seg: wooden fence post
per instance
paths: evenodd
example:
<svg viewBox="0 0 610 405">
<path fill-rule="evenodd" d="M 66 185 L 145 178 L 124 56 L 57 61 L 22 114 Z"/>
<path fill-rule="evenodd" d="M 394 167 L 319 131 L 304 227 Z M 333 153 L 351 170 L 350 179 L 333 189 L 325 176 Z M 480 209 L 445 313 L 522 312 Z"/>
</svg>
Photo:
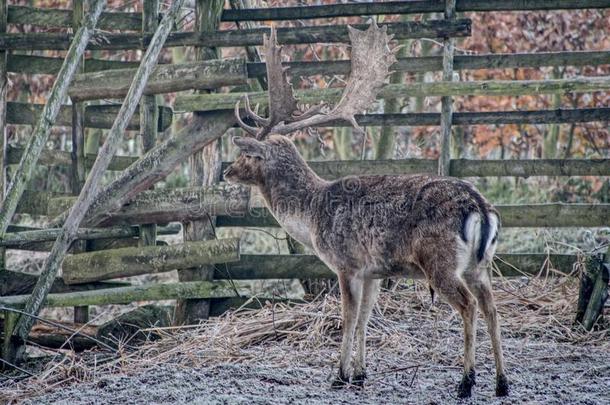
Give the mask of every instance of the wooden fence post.
<svg viewBox="0 0 610 405">
<path fill-rule="evenodd" d="M 81 27 L 75 34 L 61 69 L 57 76 L 46 104 L 36 126 L 29 139 L 19 165 L 8 188 L 7 193 L 0 210 L 0 236 L 5 233 L 15 212 L 18 203 L 32 174 L 41 153 L 47 140 L 50 128 L 56 118 L 71 81 L 74 75 L 100 15 L 105 4 L 105 0 L 98 0 L 92 3 L 91 8 Z"/>
<path fill-rule="evenodd" d="M 6 125 L 7 93 L 8 86 L 7 71 L 7 51 L 0 51 L 0 196 L 4 202 L 6 188 L 7 174 L 6 170 L 7 166 L 7 157 L 8 147 L 6 133 Z M 7 28 L 8 4 L 7 0 L 0 0 L 0 33 L 5 33 Z M 6 270 L 6 250 L 3 246 L 0 250 L 0 271 Z"/>
<path fill-rule="evenodd" d="M 140 104 L 140 134 L 142 142 L 143 153 L 147 152 L 155 146 L 157 135 L 158 106 L 155 95 L 144 95 Z M 142 29 L 143 35 L 147 33 L 153 32 L 157 29 L 159 13 L 159 0 L 145 0 L 144 3 L 142 19 Z M 142 224 L 140 227 L 140 238 L 139 240 L 140 246 L 153 246 L 156 244 L 157 232 L 156 224 Z"/>
<path fill-rule="evenodd" d="M 59 269 L 61 263 L 69 247 L 75 238 L 79 227 L 89 208 L 96 198 L 101 185 L 101 180 L 117 149 L 119 141 L 137 107 L 148 79 L 157 62 L 160 53 L 174 23 L 174 19 L 184 0 L 175 0 L 160 24 L 152 39 L 136 73 L 132 84 L 123 102 L 115 121 L 83 187 L 78 199 L 70 211 L 61 232 L 45 262 L 43 270 L 35 287 L 25 306 L 25 312 L 31 314 L 38 314 L 41 309 Z M 27 316 L 20 316 L 11 339 L 11 345 L 12 349 L 7 351 L 9 355 L 17 355 L 18 349 L 27 337 L 34 322 L 32 318 Z M 6 360 L 16 360 L 10 357 Z"/>
<path fill-rule="evenodd" d="M 85 109 L 85 104 L 81 102 L 73 102 L 72 107 L 72 141 L 71 158 L 72 162 L 71 183 L 71 190 L 73 195 L 79 195 L 86 178 L 85 157 L 85 153 L 84 149 L 85 143 L 85 125 L 84 121 Z M 73 29 L 76 31 L 80 26 L 81 21 L 84 16 L 84 0 L 73 0 Z M 85 306 L 74 307 L 74 323 L 87 323 L 89 318 L 89 308 Z M 86 251 L 87 241 L 77 241 L 74 247 L 74 252 L 81 252 Z M 77 70 L 78 74 L 85 72 L 85 58 L 83 54 Z"/>
<path fill-rule="evenodd" d="M 216 140 L 190 157 L 190 185 L 195 186 L 202 186 L 211 185 L 219 181 L 221 173 L 221 140 Z M 218 30 L 221 15 L 224 5 L 224 0 L 196 0 L 196 31 L 202 32 Z M 191 324 L 203 319 L 208 319 L 211 301 L 207 300 L 181 300 L 176 304 L 175 323 L 180 324 Z M 211 217 L 198 221 L 184 223 L 184 241 L 206 240 L 215 238 L 215 218 Z M 207 265 L 195 268 L 183 270 L 178 273 L 180 281 L 212 280 L 214 271 L 214 265 Z M 214 48 L 197 48 L 196 53 L 196 60 L 217 59 L 220 53 Z M 195 113 L 193 119 L 203 121 L 204 117 Z"/>
<path fill-rule="evenodd" d="M 453 101 L 451 96 L 443 96 L 441 99 L 441 117 L 440 140 L 440 153 L 438 163 L 438 174 L 442 176 L 449 176 L 450 172 L 451 146 L 451 135 L 453 108 L 452 103 Z M 443 41 L 443 81 L 452 81 L 453 79 L 454 38 L 446 37 Z M 450 20 L 455 19 L 455 0 L 445 0 L 445 19 Z"/>
</svg>

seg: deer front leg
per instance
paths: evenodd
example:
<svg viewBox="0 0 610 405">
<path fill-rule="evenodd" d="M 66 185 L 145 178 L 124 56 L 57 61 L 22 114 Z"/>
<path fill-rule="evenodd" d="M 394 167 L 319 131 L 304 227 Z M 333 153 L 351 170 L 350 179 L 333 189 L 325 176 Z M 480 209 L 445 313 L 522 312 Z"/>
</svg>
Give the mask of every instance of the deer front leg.
<svg viewBox="0 0 610 405">
<path fill-rule="evenodd" d="M 341 272 L 338 277 L 341 295 L 343 330 L 340 357 L 340 363 L 338 376 L 332 384 L 332 388 L 340 388 L 349 383 L 349 375 L 355 329 L 360 301 L 362 293 L 362 280 L 353 276 L 352 274 L 348 274 Z"/>
<path fill-rule="evenodd" d="M 366 378 L 366 337 L 368 324 L 379 290 L 380 280 L 373 279 L 369 279 L 364 281 L 362 289 L 362 294 L 357 322 L 355 335 L 356 339 L 357 348 L 352 381 L 353 385 L 363 386 Z"/>
</svg>

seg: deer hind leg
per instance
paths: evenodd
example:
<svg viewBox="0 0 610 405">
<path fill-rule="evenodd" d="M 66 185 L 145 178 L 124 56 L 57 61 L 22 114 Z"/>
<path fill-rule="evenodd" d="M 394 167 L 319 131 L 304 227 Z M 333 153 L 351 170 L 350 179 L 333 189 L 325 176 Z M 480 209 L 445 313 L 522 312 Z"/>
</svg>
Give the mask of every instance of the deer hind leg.
<svg viewBox="0 0 610 405">
<path fill-rule="evenodd" d="M 479 307 L 485 318 L 492 345 L 496 368 L 496 396 L 507 396 L 509 391 L 509 384 L 505 374 L 503 354 L 497 310 L 494 301 L 492 292 L 490 276 L 486 269 L 481 269 L 479 273 L 474 273 L 473 277 L 466 278 L 468 286 L 477 299 Z"/>
<path fill-rule="evenodd" d="M 359 310 L 355 334 L 357 347 L 352 381 L 353 385 L 363 386 L 366 378 L 366 336 L 368 323 L 379 291 L 380 280 L 372 279 L 368 279 L 363 282 L 362 293 Z"/>
<path fill-rule="evenodd" d="M 346 275 L 345 273 L 339 273 L 339 284 L 341 293 L 343 330 L 340 357 L 340 363 L 338 376 L 332 384 L 332 388 L 340 388 L 349 383 L 349 374 L 353 345 L 354 335 L 359 308 L 358 308 L 361 300 L 363 280 L 355 277 Z"/>
<path fill-rule="evenodd" d="M 462 279 L 459 272 L 454 271 L 450 274 L 442 271 L 436 271 L 430 279 L 434 288 L 461 316 L 463 321 L 464 341 L 464 373 L 461 381 L 458 387 L 458 396 L 462 398 L 471 397 L 472 385 L 475 385 L 475 349 L 477 306 L 477 301 Z M 447 270 L 451 267 L 445 267 Z"/>
</svg>

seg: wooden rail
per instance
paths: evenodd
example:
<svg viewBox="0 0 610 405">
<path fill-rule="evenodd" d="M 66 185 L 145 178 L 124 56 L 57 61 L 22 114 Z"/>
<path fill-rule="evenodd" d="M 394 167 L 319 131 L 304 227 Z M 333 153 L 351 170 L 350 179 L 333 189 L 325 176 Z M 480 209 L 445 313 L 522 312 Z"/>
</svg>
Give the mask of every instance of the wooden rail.
<svg viewBox="0 0 610 405">
<path fill-rule="evenodd" d="M 381 3 L 373 2 L 319 5 L 295 7 L 279 7 L 235 10 L 224 10 L 222 17 L 223 21 L 241 21 L 256 20 L 260 21 L 277 20 L 295 20 L 338 17 L 384 14 L 403 14 L 436 13 L 445 11 L 445 5 L 443 0 L 433 1 L 393 1 Z M 577 9 L 590 8 L 610 8 L 610 1 L 604 0 L 556 0 L 534 1 L 512 0 L 456 0 L 456 12 L 480 11 L 513 11 L 536 10 Z"/>
<path fill-rule="evenodd" d="M 251 29 L 215 31 L 202 34 L 194 32 L 180 32 L 170 34 L 164 46 L 168 47 L 187 46 L 210 47 L 228 47 L 254 45 L 262 45 L 263 35 L 270 33 L 269 28 L 255 28 Z M 396 23 L 380 24 L 388 26 L 388 33 L 394 34 L 395 39 L 450 37 L 462 37 L 470 35 L 471 23 L 470 19 L 461 19 L 450 22 L 442 20 L 431 20 L 424 22 Z M 330 43 L 349 43 L 347 25 L 277 28 L 278 41 L 283 44 L 306 44 L 319 42 Z M 0 35 L 0 49 L 13 50 L 63 50 L 68 48 L 73 35 L 60 33 L 10 33 Z M 121 34 L 99 34 L 91 39 L 88 46 L 89 50 L 106 50 L 141 49 L 146 48 L 152 36 L 133 33 L 123 33 Z M 356 24 L 355 28 L 366 29 L 366 24 Z"/>
<path fill-rule="evenodd" d="M 138 301 L 153 301 L 175 299 L 202 298 L 228 298 L 236 296 L 234 288 L 230 283 L 221 281 L 197 281 L 193 282 L 186 282 L 166 284 L 153 284 L 74 292 L 58 294 L 48 294 L 44 307 L 68 307 L 73 306 L 126 304 Z M 23 307 L 31 295 L 15 295 L 17 296 L 0 297 L 0 306 Z"/>
<path fill-rule="evenodd" d="M 610 77 L 602 76 L 600 77 L 585 77 L 570 79 L 540 80 L 505 81 L 496 80 L 463 82 L 422 82 L 385 85 L 378 94 L 378 99 L 388 99 L 409 97 L 460 96 L 476 95 L 481 96 L 512 96 L 532 94 L 562 94 L 566 92 L 589 92 L 610 90 Z M 175 103 L 175 110 L 185 112 L 233 109 L 236 103 L 243 98 L 243 93 L 224 93 L 222 94 L 208 94 L 186 95 L 177 97 Z M 336 102 L 341 96 L 343 88 L 328 88 L 324 89 L 311 89 L 294 91 L 299 102 L 306 104 L 315 104 L 323 100 L 327 102 Z M 251 103 L 267 107 L 268 101 L 267 92 L 253 92 L 248 94 Z"/>
<path fill-rule="evenodd" d="M 550 203 L 542 204 L 496 205 L 501 217 L 503 227 L 606 227 L 610 225 L 610 204 L 575 204 Z M 231 227 L 279 227 L 276 221 L 266 208 L 253 208 L 241 216 L 219 216 L 217 225 Z"/>
<path fill-rule="evenodd" d="M 335 274 L 318 258 L 313 255 L 261 255 L 250 254 L 242 255 L 239 262 L 230 263 L 225 267 L 216 268 L 214 279 L 252 280 L 261 279 L 291 279 L 314 278 L 336 278 Z M 524 274 L 535 275 L 548 266 L 564 274 L 571 274 L 573 270 L 573 265 L 579 261 L 578 257 L 574 255 L 554 254 L 497 254 L 493 264 L 504 277 L 518 276 Z M 418 279 L 423 277 L 418 273 L 413 273 L 408 277 Z"/>
<path fill-rule="evenodd" d="M 610 51 L 565 51 L 558 52 L 464 55 L 454 55 L 454 70 L 483 69 L 496 69 L 526 67 L 562 66 L 592 66 L 604 64 L 610 64 Z M 63 59 L 50 57 L 27 55 L 8 55 L 7 70 L 11 72 L 25 74 L 56 74 L 61 66 Z M 333 75 L 348 74 L 350 70 L 350 60 L 333 60 L 331 61 L 303 61 L 287 62 L 283 65 L 289 67 L 292 74 L 301 76 L 318 75 Z M 442 70 L 442 56 L 425 56 L 400 58 L 391 68 L 395 71 L 402 71 L 415 73 Z M 137 67 L 137 62 L 104 60 L 91 58 L 86 60 L 85 73 L 116 69 L 131 69 Z M 247 73 L 250 78 L 266 77 L 266 64 L 262 62 L 247 62 Z"/>
<path fill-rule="evenodd" d="M 14 102 L 7 102 L 7 123 L 17 125 L 35 125 L 42 113 L 44 105 Z M 85 127 L 92 128 L 109 129 L 112 125 L 121 105 L 91 105 L 86 107 L 85 112 Z M 164 131 L 171 126 L 173 118 L 173 112 L 171 108 L 160 105 L 158 117 L 158 127 L 159 131 Z M 71 107 L 66 105 L 61 106 L 56 120 L 52 125 L 68 127 L 72 125 Z M 139 130 L 139 111 L 136 111 L 127 125 L 127 130 Z"/>
<path fill-rule="evenodd" d="M 255 9 L 223 10 L 222 21 L 235 21 L 260 20 L 258 21 L 306 19 L 393 14 L 433 13 L 444 11 L 444 1 L 440 0 L 430 1 L 410 1 L 371 2 L 344 4 L 320 5 L 301 7 L 280 7 Z M 456 11 L 461 12 L 476 11 L 480 12 L 495 11 L 518 11 L 572 9 L 599 8 L 610 8 L 610 0 L 556 0 L 534 1 L 512 0 L 457 0 Z M 26 6 L 10 5 L 8 9 L 8 24 L 23 24 L 47 27 L 70 27 L 72 20 L 72 10 L 40 8 Z M 142 17 L 140 13 L 134 12 L 105 12 L 100 17 L 99 28 L 106 30 L 124 30 L 139 31 L 142 26 Z"/>
</svg>

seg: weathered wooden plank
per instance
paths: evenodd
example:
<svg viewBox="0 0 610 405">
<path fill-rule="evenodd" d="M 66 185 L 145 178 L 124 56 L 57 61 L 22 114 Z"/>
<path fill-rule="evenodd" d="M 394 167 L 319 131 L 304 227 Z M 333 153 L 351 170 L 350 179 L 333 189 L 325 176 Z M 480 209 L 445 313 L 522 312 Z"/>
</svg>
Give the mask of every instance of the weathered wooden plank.
<svg viewBox="0 0 610 405">
<path fill-rule="evenodd" d="M 56 294 L 49 294 L 45 303 L 45 307 L 65 307 L 83 305 L 100 305 L 127 304 L 132 302 L 190 298 L 229 298 L 236 295 L 234 289 L 229 282 L 217 281 L 213 282 L 207 281 L 173 283 L 163 284 L 153 284 L 87 291 Z M 23 307 L 30 296 L 26 295 L 17 295 L 19 296 L 0 297 L 0 305 L 14 307 Z"/>
<path fill-rule="evenodd" d="M 241 186 L 224 183 L 207 186 L 173 189 L 149 190 L 141 192 L 132 200 L 111 215 L 103 224 L 108 225 L 133 225 L 141 223 L 164 223 L 176 221 L 183 222 L 193 220 L 199 220 L 208 216 L 223 215 L 245 212 L 248 208 L 249 190 Z M 58 197 L 50 199 L 47 215 L 56 216 L 70 208 L 74 202 L 74 198 L 68 197 Z"/>
<path fill-rule="evenodd" d="M 610 64 L 610 51 L 567 51 L 557 52 L 463 55 L 454 55 L 454 70 L 481 69 L 495 69 L 525 67 L 564 66 L 594 66 L 604 64 Z M 57 74 L 64 59 L 50 57 L 27 55 L 13 55 L 8 56 L 7 71 L 25 74 Z M 350 60 L 335 60 L 333 61 L 300 61 L 284 63 L 294 76 L 329 75 L 345 75 L 350 73 Z M 426 56 L 424 57 L 413 57 L 399 58 L 391 68 L 395 71 L 403 71 L 417 73 L 442 70 L 442 56 Z M 92 58 L 86 60 L 85 72 L 94 72 L 108 70 L 137 68 L 138 62 L 105 60 Z M 266 77 L 266 64 L 262 62 L 247 62 L 247 73 L 249 78 Z"/>
<path fill-rule="evenodd" d="M 54 241 L 59 235 L 62 230 L 58 228 L 40 229 L 35 229 L 24 231 L 15 232 L 10 229 L 0 241 L 0 246 L 4 246 L 10 248 L 23 248 L 29 246 L 30 244 L 49 241 Z M 76 238 L 79 240 L 119 239 L 120 238 L 136 238 L 140 236 L 139 227 L 116 227 L 114 228 L 81 228 L 77 231 Z M 158 228 L 159 235 L 168 235 L 180 233 L 181 228 L 179 224 L 172 224 Z"/>
<path fill-rule="evenodd" d="M 310 5 L 298 7 L 281 7 L 234 10 L 223 10 L 222 21 L 243 21 L 254 20 L 258 21 L 327 18 L 346 16 L 362 16 L 386 14 L 410 14 L 442 12 L 444 8 L 443 0 L 431 0 L 429 1 L 395 1 L 385 2 L 339 3 L 330 5 Z M 541 1 L 507 0 L 457 0 L 457 12 L 478 11 L 556 10 L 563 9 L 610 8 L 610 0 L 549 0 Z M 8 17 L 11 24 L 25 24 L 46 27 L 69 27 L 72 19 L 72 11 L 65 9 L 36 8 L 27 6 L 10 5 Z M 106 12 L 100 17 L 99 28 L 107 30 L 139 30 L 142 24 L 142 18 L 140 13 L 130 12 Z"/>
<path fill-rule="evenodd" d="M 607 227 L 610 223 L 610 204 L 575 204 L 550 203 L 542 204 L 495 205 L 500 214 L 503 227 Z M 241 216 L 219 216 L 217 226 L 242 227 L 277 227 L 278 224 L 266 208 L 252 208 Z"/>
<path fill-rule="evenodd" d="M 262 45 L 263 34 L 269 34 L 270 28 L 263 27 L 249 29 L 206 32 L 201 34 L 194 32 L 183 32 L 171 34 L 164 45 L 165 47 L 186 46 L 211 47 L 229 47 L 253 45 Z M 471 19 L 461 19 L 454 22 L 446 22 L 442 20 L 429 20 L 425 22 L 394 23 L 382 24 L 388 26 L 388 33 L 393 34 L 396 39 L 450 37 L 460 37 L 469 36 L 471 31 Z M 349 43 L 347 25 L 329 25 L 327 26 L 295 27 L 277 28 L 277 36 L 280 44 L 302 44 L 322 42 L 327 43 Z M 13 50 L 60 50 L 67 49 L 72 38 L 71 34 L 55 33 L 10 33 L 0 35 L 0 49 Z M 146 48 L 151 39 L 150 35 L 126 33 L 120 34 L 107 33 L 94 36 L 89 43 L 88 50 L 113 50 Z M 353 26 L 362 30 L 368 28 L 367 24 L 357 24 Z"/>
<path fill-rule="evenodd" d="M 73 11 L 68 9 L 40 8 L 17 5 L 10 5 L 8 12 L 9 24 L 22 24 L 53 28 L 60 27 L 66 28 L 71 27 L 73 19 Z M 140 30 L 142 25 L 142 18 L 139 13 L 121 12 L 103 12 L 99 18 L 98 27 L 105 30 Z"/>
<path fill-rule="evenodd" d="M 144 90 L 144 95 L 150 95 L 196 89 L 212 89 L 224 86 L 247 84 L 246 66 L 244 59 L 224 59 L 176 64 L 159 65 L 154 70 Z M 82 74 L 76 76 L 68 92 L 71 98 L 76 101 L 111 98 L 123 98 L 127 92 L 137 69 L 121 69 Z"/>
<path fill-rule="evenodd" d="M 411 14 L 444 12 L 444 0 L 432 0 L 430 1 L 400 1 L 378 2 L 346 3 L 284 7 L 252 8 L 237 10 L 223 10 L 222 21 L 257 21 L 280 20 L 295 20 L 325 18 L 385 14 Z M 473 11 L 503 11 L 526 10 L 546 10 L 596 8 L 610 8 L 610 0 L 553 0 L 537 1 L 515 0 L 457 0 L 456 10 L 460 12 Z"/>
<path fill-rule="evenodd" d="M 495 177 L 510 176 L 521 177 L 544 176 L 610 176 L 610 159 L 544 159 L 522 160 L 488 160 L 452 159 L 450 175 L 457 177 Z M 317 174 L 326 179 L 331 180 L 346 176 L 367 175 L 429 174 L 435 174 L 436 160 L 430 159 L 402 159 L 396 160 L 333 161 L 317 162 L 307 162 Z M 223 162 L 223 169 L 229 166 L 232 162 Z"/>
<path fill-rule="evenodd" d="M 459 55 L 454 55 L 454 70 L 480 69 L 493 69 L 527 67 L 560 66 L 578 66 L 610 64 L 610 51 L 571 51 L 566 52 L 515 53 L 505 54 Z M 334 61 L 318 61 L 312 62 L 308 61 L 286 62 L 282 64 L 289 68 L 292 75 L 299 76 L 324 75 L 346 75 L 350 73 L 351 65 L 349 60 L 338 60 Z M 442 56 L 425 56 L 423 57 L 416 57 L 398 58 L 396 63 L 392 66 L 392 70 L 419 73 L 442 70 Z M 248 62 L 247 67 L 249 77 L 261 77 L 266 75 L 266 64 L 261 62 Z"/>
<path fill-rule="evenodd" d="M 8 58 L 8 71 L 21 74 L 45 74 L 54 75 L 58 73 L 63 62 L 63 58 L 28 55 L 11 54 Z M 105 70 L 137 68 L 138 62 L 108 60 L 96 59 L 86 59 L 85 72 L 93 72 Z"/>
<path fill-rule="evenodd" d="M 567 79 L 545 80 L 499 81 L 447 82 L 440 81 L 434 82 L 420 82 L 397 84 L 389 84 L 383 87 L 377 96 L 378 99 L 384 99 L 406 97 L 459 96 L 476 95 L 492 96 L 497 95 L 558 94 L 569 92 L 586 92 L 601 91 L 610 89 L 610 77 L 603 76 L 599 77 L 586 77 Z M 244 94 L 236 93 L 223 93 L 221 94 L 207 94 L 183 95 L 176 98 L 175 109 L 181 111 L 203 111 L 223 109 L 232 109 Z M 311 89 L 294 91 L 297 99 L 304 104 L 314 104 L 321 101 L 332 102 L 337 101 L 341 96 L 343 88 L 327 88 L 325 89 Z M 254 92 L 248 94 L 252 104 L 268 105 L 268 97 L 266 92 Z"/>
<path fill-rule="evenodd" d="M 32 292 L 38 278 L 36 275 L 6 270 L 0 273 L 0 296 L 7 296 L 28 294 Z M 56 278 L 53 283 L 51 289 L 51 293 L 61 293 L 77 291 L 84 291 L 98 289 L 103 289 L 128 286 L 128 282 L 103 282 L 87 283 L 71 286 L 67 285 L 61 278 Z"/>
<path fill-rule="evenodd" d="M 261 255 L 250 254 L 241 256 L 240 261 L 227 264 L 225 268 L 220 267 L 215 270 L 214 279 L 248 280 L 267 279 L 294 279 L 307 277 L 312 278 L 336 278 L 335 274 L 319 259 L 313 255 Z M 578 257 L 574 255 L 552 254 L 506 254 L 498 253 L 494 265 L 502 275 L 507 277 L 525 274 L 537 274 L 548 265 L 553 269 L 565 274 L 572 274 L 573 265 L 578 262 Z M 423 277 L 421 273 L 417 272 L 404 277 L 419 279 Z"/>
<path fill-rule="evenodd" d="M 64 260 L 62 267 L 62 278 L 68 284 L 77 284 L 145 274 L 152 274 L 193 267 L 197 265 L 230 262 L 239 260 L 239 238 L 202 241 L 194 241 L 165 246 L 141 246 L 82 253 L 69 256 Z"/>
<path fill-rule="evenodd" d="M 7 123 L 17 125 L 35 125 L 39 119 L 45 105 L 14 102 L 9 102 L 7 105 Z M 110 129 L 121 106 L 117 105 L 92 105 L 86 107 L 85 114 L 85 127 L 90 128 Z M 159 131 L 164 131 L 171 125 L 173 117 L 173 112 L 170 107 L 160 106 L 158 127 Z M 71 126 L 71 106 L 66 105 L 61 106 L 56 120 L 52 125 L 68 127 Z M 127 130 L 139 130 L 139 112 L 136 112 L 128 123 Z"/>
<path fill-rule="evenodd" d="M 47 296 L 51 283 L 59 270 L 60 265 L 80 226 L 86 214 L 88 209 L 96 198 L 103 175 L 118 147 L 118 141 L 123 134 L 137 106 L 148 78 L 155 66 L 165 40 L 173 25 L 174 19 L 184 0 L 174 0 L 154 35 L 150 45 L 142 59 L 141 63 L 114 123 L 105 141 L 91 170 L 77 201 L 70 211 L 60 234 L 45 262 L 41 275 L 35 288 L 25 307 L 27 313 L 38 314 Z M 16 327 L 16 335 L 22 340 L 26 339 L 32 326 L 32 319 L 21 316 Z"/>
<path fill-rule="evenodd" d="M 55 150 L 51 150 L 45 149 L 41 154 L 38 163 L 39 165 L 58 166 L 70 166 L 70 152 Z M 108 170 L 119 171 L 126 169 L 139 158 L 135 156 L 114 156 L 109 166 Z M 18 164 L 23 154 L 24 148 L 19 147 L 9 146 L 7 149 L 7 165 Z M 92 167 L 97 155 L 95 154 L 86 154 L 85 159 L 85 165 L 88 169 Z"/>
</svg>

